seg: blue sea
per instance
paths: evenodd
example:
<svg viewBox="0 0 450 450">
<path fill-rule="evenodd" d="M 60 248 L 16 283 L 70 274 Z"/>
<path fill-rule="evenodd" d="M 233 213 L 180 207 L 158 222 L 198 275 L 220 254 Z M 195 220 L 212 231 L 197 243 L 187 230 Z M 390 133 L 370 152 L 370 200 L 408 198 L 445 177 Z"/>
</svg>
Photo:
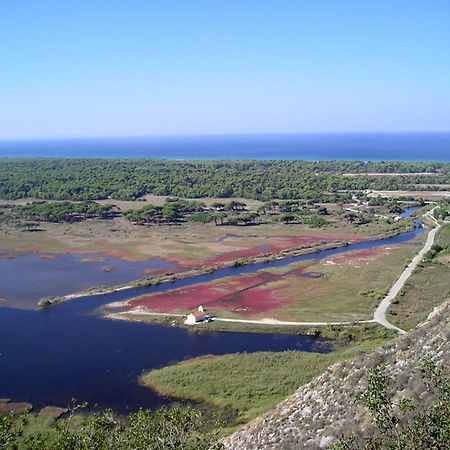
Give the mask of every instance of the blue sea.
<svg viewBox="0 0 450 450">
<path fill-rule="evenodd" d="M 427 161 L 450 162 L 450 132 L 445 133 L 310 133 L 188 136 L 98 138 L 13 141 L 0 141 L 0 157 L 60 157 L 71 158 L 82 157 L 105 158 L 152 158 L 177 160 L 208 159 L 212 160 L 233 159 L 250 159 L 325 160 L 400 161 Z"/>
</svg>

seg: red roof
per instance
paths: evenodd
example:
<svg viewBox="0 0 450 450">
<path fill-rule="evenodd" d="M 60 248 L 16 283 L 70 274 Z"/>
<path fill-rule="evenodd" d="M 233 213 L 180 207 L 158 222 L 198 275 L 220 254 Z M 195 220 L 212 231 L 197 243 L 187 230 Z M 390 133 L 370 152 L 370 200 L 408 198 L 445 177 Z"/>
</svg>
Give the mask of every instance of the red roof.
<svg viewBox="0 0 450 450">
<path fill-rule="evenodd" d="M 200 311 L 196 311 L 192 313 L 195 317 L 201 317 L 205 316 L 205 313 Z"/>
</svg>

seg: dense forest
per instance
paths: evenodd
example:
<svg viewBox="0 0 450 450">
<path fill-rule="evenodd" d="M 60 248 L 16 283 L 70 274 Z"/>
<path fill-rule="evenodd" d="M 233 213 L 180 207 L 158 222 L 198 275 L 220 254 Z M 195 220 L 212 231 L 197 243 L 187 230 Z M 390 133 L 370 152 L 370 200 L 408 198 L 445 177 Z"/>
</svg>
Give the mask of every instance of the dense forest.
<svg viewBox="0 0 450 450">
<path fill-rule="evenodd" d="M 70 200 L 90 200 L 110 198 L 126 200 L 138 198 L 146 194 L 170 195 L 188 198 L 213 197 L 243 197 L 261 200 L 303 198 L 319 201 L 335 200 L 339 190 L 384 189 L 400 189 L 415 190 L 419 184 L 421 189 L 446 189 L 440 185 L 450 183 L 450 163 L 390 162 L 369 163 L 349 161 L 175 161 L 140 159 L 13 159 L 0 159 L 0 199 L 16 199 L 30 197 L 41 199 Z M 404 173 L 410 175 L 396 176 L 369 176 L 370 173 Z M 349 172 L 361 176 L 346 176 Z"/>
</svg>

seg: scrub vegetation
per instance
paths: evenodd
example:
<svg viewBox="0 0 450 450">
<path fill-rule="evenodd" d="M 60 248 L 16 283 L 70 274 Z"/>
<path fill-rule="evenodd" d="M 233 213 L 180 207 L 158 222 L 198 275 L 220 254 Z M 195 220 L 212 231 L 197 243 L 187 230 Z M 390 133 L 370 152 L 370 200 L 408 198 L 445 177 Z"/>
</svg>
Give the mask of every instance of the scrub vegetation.
<svg viewBox="0 0 450 450">
<path fill-rule="evenodd" d="M 378 367 L 369 371 L 367 390 L 361 394 L 358 400 L 369 410 L 375 424 L 374 430 L 370 433 L 355 433 L 342 437 L 330 447 L 330 450 L 365 450 L 378 449 L 382 450 L 425 449 L 447 449 L 450 437 L 450 371 L 448 367 L 437 366 L 430 358 L 426 358 L 421 364 L 422 382 L 428 389 L 422 393 L 421 400 L 411 397 L 404 397 L 399 400 L 390 392 L 389 377 Z M 425 407 L 422 403 L 424 397 L 428 400 Z"/>
<path fill-rule="evenodd" d="M 154 413 L 148 410 L 140 410 L 125 417 L 118 417 L 109 410 L 96 414 L 85 416 L 74 413 L 79 406 L 75 406 L 72 410 L 69 418 L 60 420 L 39 417 L 26 413 L 18 417 L 11 413 L 0 417 L 0 448 L 6 450 L 53 450 L 90 450 L 94 449 L 109 450 L 157 450 L 161 449 L 206 450 L 223 448 L 218 439 L 219 422 L 205 416 L 200 410 L 188 407 L 162 408 Z"/>
<path fill-rule="evenodd" d="M 433 309 L 445 301 L 450 298 L 450 224 L 447 224 L 442 227 L 437 236 L 436 242 L 430 251 L 426 254 L 424 259 L 407 281 L 404 287 L 392 304 L 388 312 L 389 320 L 404 329 L 409 330 L 422 321 L 431 313 Z"/>
</svg>

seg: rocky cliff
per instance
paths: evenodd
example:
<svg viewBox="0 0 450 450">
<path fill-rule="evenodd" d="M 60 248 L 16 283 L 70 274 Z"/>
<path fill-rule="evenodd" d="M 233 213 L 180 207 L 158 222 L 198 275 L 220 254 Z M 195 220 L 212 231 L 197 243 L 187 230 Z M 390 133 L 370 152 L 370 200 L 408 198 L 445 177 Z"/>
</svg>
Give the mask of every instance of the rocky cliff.
<svg viewBox="0 0 450 450">
<path fill-rule="evenodd" d="M 422 380 L 420 369 L 423 359 L 429 357 L 439 364 L 450 365 L 450 303 L 447 302 L 431 314 L 428 320 L 407 334 L 398 338 L 372 353 L 362 355 L 354 359 L 332 365 L 319 377 L 300 388 L 292 395 L 262 417 L 250 423 L 244 428 L 224 440 L 225 448 L 229 450 L 264 449 L 313 449 L 326 448 L 331 442 L 342 434 L 346 434 L 356 431 L 369 431 L 373 425 L 366 409 L 356 400 L 366 387 L 366 376 L 369 369 L 380 366 L 390 379 L 390 386 L 397 397 L 409 396 L 426 403 L 426 387 Z"/>
</svg>

